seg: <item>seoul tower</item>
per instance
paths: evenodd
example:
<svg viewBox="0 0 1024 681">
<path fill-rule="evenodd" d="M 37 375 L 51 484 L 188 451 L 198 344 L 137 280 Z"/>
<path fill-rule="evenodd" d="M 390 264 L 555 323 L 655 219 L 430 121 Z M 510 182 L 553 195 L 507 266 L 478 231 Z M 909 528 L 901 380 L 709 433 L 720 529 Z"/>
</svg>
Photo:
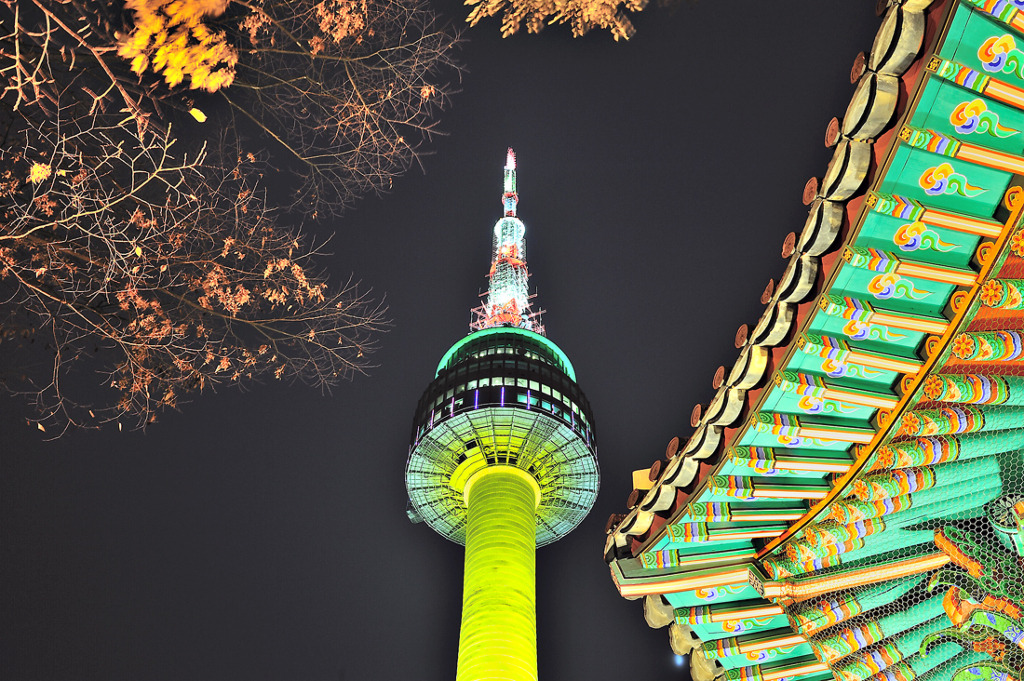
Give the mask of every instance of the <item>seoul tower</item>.
<svg viewBox="0 0 1024 681">
<path fill-rule="evenodd" d="M 410 500 L 409 515 L 415 521 L 423 521 L 441 535 L 465 546 L 464 583 L 457 675 L 457 681 L 492 679 L 522 681 L 537 680 L 535 549 L 564 537 L 581 522 L 595 503 L 599 481 L 591 407 L 576 383 L 574 368 L 563 351 L 545 336 L 536 311 L 531 313 L 525 245 L 525 226 L 517 216 L 516 157 L 509 148 L 504 169 L 503 215 L 494 226 L 492 260 L 485 303 L 475 310 L 470 334 L 453 345 L 440 360 L 435 377 L 420 399 L 416 410 L 405 480 Z"/>
</svg>

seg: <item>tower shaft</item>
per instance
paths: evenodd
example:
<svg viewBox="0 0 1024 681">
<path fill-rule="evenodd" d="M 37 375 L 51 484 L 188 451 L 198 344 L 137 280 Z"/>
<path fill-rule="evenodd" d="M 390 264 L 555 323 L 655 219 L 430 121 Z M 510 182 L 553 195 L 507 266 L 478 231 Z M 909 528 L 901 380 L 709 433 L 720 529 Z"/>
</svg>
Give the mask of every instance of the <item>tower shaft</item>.
<svg viewBox="0 0 1024 681">
<path fill-rule="evenodd" d="M 475 475 L 466 486 L 465 495 L 468 511 L 465 558 L 463 606 L 456 681 L 479 681 L 483 679 L 498 679 L 510 681 L 537 681 L 537 665 L 535 587 L 536 512 L 540 495 L 539 487 L 530 474 L 512 466 L 501 465 L 486 468 Z"/>
</svg>

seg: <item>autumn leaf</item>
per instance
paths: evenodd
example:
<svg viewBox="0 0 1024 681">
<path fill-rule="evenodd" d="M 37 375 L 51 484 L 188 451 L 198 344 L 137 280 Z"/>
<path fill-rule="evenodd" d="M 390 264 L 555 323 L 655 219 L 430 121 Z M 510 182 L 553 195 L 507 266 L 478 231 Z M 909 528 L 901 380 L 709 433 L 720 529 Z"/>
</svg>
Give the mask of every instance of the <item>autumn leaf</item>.
<svg viewBox="0 0 1024 681">
<path fill-rule="evenodd" d="M 46 164 L 36 162 L 31 165 L 28 177 L 28 181 L 31 183 L 36 184 L 45 180 L 50 177 L 52 170 L 50 166 Z"/>
<path fill-rule="evenodd" d="M 127 0 L 126 7 L 134 12 L 134 28 L 129 34 L 121 36 L 117 48 L 117 54 L 131 62 L 131 70 L 140 75 L 148 68 L 161 72 L 167 85 L 177 86 L 189 75 L 191 88 L 214 92 L 233 83 L 238 55 L 236 49 L 230 45 L 224 32 L 212 30 L 202 22 L 204 18 L 221 16 L 229 3 L 225 0 Z M 189 112 L 200 122 L 206 121 L 205 115 L 196 108 Z"/>
</svg>

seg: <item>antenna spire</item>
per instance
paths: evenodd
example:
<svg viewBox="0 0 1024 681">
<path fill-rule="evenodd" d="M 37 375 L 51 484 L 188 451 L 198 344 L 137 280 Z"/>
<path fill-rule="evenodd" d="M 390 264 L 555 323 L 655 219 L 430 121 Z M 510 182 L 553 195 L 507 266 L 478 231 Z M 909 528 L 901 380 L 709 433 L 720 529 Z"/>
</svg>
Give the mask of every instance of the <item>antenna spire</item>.
<svg viewBox="0 0 1024 681">
<path fill-rule="evenodd" d="M 504 172 L 504 191 L 502 199 L 506 217 L 515 217 L 518 199 L 516 187 L 516 158 L 514 150 L 508 147 Z"/>
<path fill-rule="evenodd" d="M 489 276 L 489 286 L 484 304 L 474 309 L 475 321 L 469 326 L 474 330 L 503 326 L 523 328 L 543 334 L 544 330 L 538 318 L 542 311 L 530 312 L 531 297 L 529 293 L 526 257 L 525 224 L 517 217 L 518 199 L 516 177 L 516 157 L 513 149 L 509 148 L 506 156 L 502 200 L 504 215 L 495 225 L 493 234 L 492 261 Z"/>
</svg>

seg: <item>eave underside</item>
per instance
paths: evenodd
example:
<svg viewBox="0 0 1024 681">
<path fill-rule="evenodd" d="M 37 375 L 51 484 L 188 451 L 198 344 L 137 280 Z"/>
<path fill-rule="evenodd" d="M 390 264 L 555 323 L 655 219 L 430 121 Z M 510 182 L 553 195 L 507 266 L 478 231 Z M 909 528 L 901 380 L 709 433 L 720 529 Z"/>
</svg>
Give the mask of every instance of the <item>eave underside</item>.
<svg viewBox="0 0 1024 681">
<path fill-rule="evenodd" d="M 1024 662 L 1020 617 L 1024 609 L 1024 489 L 1024 189 L 1024 2 L 961 0 L 934 2 L 891 2 L 846 116 L 833 127 L 836 154 L 822 180 L 808 185 L 809 218 L 760 322 L 744 336 L 736 365 L 715 378 L 721 386 L 712 403 L 694 412 L 692 436 L 671 442 L 665 458 L 652 465 L 650 488 L 633 491 L 628 513 L 610 518 L 606 554 L 616 586 L 625 598 L 644 598 L 648 624 L 669 627 L 673 650 L 691 654 L 694 679 L 804 680 L 1020 678 Z"/>
</svg>

